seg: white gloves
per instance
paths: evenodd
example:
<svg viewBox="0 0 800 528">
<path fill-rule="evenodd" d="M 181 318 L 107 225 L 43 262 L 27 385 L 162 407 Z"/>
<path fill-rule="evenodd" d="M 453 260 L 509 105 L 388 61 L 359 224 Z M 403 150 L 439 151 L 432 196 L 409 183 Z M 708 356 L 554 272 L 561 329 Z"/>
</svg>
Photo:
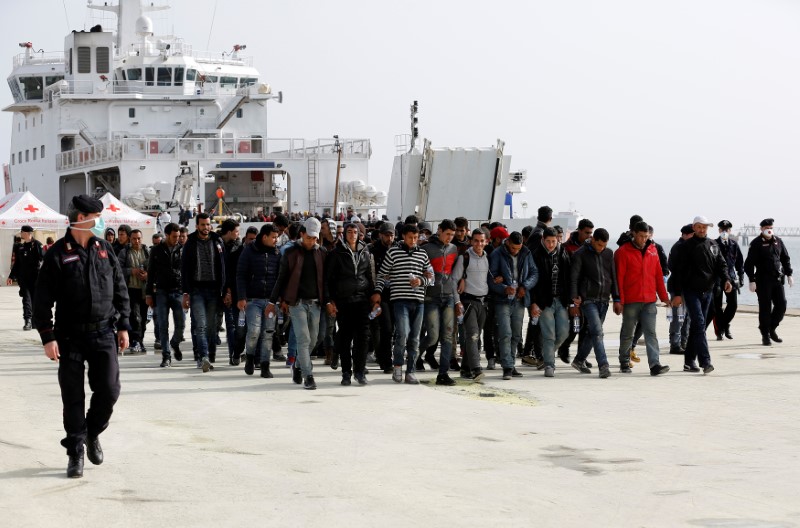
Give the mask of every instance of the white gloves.
<svg viewBox="0 0 800 528">
<path fill-rule="evenodd" d="M 749 284 L 749 288 L 750 292 L 756 292 L 756 286 L 755 282 L 750 282 Z"/>
<path fill-rule="evenodd" d="M 787 279 L 789 286 L 792 287 L 794 282 L 792 276 L 788 276 Z"/>
</svg>

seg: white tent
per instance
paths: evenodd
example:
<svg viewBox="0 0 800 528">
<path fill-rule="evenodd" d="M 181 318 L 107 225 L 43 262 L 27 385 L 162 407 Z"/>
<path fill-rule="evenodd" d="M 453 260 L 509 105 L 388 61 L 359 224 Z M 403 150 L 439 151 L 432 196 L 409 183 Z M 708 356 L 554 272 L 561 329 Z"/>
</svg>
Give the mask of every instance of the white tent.
<svg viewBox="0 0 800 528">
<path fill-rule="evenodd" d="M 118 199 L 108 192 L 101 198 L 104 208 L 102 214 L 106 227 L 112 227 L 117 231 L 120 225 L 126 224 L 133 229 L 138 229 L 142 231 L 143 239 L 144 244 L 150 245 L 152 236 L 156 230 L 156 218 L 141 213 L 124 204 Z"/>
<path fill-rule="evenodd" d="M 57 239 L 63 236 L 68 226 L 68 220 L 66 216 L 59 214 L 29 192 L 16 192 L 0 198 L 0 279 L 4 285 L 9 274 L 11 265 L 11 256 L 13 248 L 13 237 L 19 233 L 22 226 L 29 225 L 35 229 L 34 237 L 44 244 L 48 236 Z"/>
</svg>

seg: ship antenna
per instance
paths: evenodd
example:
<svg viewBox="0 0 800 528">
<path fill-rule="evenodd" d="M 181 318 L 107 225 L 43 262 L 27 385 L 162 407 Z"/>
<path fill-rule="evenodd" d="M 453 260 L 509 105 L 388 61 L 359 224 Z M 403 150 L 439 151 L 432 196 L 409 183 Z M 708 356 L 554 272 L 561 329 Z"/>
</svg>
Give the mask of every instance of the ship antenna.
<svg viewBox="0 0 800 528">
<path fill-rule="evenodd" d="M 67 31 L 69 31 L 71 27 L 70 22 L 69 24 L 68 12 L 66 6 L 66 0 L 62 0 L 63 5 L 64 9 L 67 26 Z"/>
<path fill-rule="evenodd" d="M 215 0 L 214 10 L 212 16 L 211 27 L 210 25 L 209 35 L 206 48 L 207 50 L 210 49 L 210 41 L 212 34 L 215 17 L 217 8 L 218 0 Z"/>
</svg>

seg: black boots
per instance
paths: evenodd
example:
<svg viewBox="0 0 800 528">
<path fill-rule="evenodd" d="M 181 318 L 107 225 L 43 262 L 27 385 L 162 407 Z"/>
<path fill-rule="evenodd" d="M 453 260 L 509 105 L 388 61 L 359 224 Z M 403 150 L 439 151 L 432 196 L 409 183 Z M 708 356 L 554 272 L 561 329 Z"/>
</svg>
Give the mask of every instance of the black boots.
<svg viewBox="0 0 800 528">
<path fill-rule="evenodd" d="M 87 451 L 87 455 L 90 461 L 95 465 L 99 465 L 103 463 L 103 452 L 98 437 L 88 437 L 86 443 Z"/>
<path fill-rule="evenodd" d="M 263 378 L 272 378 L 274 377 L 270 370 L 270 364 L 267 362 L 262 362 L 260 365 L 261 372 L 260 376 Z"/>
<path fill-rule="evenodd" d="M 84 457 L 83 452 L 75 456 L 70 456 L 67 468 L 67 478 L 80 478 L 83 476 L 84 462 Z"/>
<path fill-rule="evenodd" d="M 247 375 L 252 375 L 254 372 L 254 355 L 246 355 L 246 360 L 244 370 Z"/>
</svg>

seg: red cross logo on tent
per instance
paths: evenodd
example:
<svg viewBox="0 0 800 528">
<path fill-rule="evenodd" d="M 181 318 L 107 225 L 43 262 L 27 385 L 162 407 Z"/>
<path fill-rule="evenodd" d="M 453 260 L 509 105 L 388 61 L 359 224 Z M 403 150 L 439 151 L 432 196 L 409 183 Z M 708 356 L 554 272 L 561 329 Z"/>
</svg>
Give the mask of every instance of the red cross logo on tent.
<svg viewBox="0 0 800 528">
<path fill-rule="evenodd" d="M 106 209 L 113 211 L 111 212 L 116 212 L 120 210 L 116 205 L 112 203 L 112 204 L 108 205 L 110 206 Z"/>
<path fill-rule="evenodd" d="M 33 213 L 39 210 L 39 209 L 33 206 L 33 204 L 29 204 L 28 206 L 23 209 L 26 210 L 32 213 Z"/>
</svg>

